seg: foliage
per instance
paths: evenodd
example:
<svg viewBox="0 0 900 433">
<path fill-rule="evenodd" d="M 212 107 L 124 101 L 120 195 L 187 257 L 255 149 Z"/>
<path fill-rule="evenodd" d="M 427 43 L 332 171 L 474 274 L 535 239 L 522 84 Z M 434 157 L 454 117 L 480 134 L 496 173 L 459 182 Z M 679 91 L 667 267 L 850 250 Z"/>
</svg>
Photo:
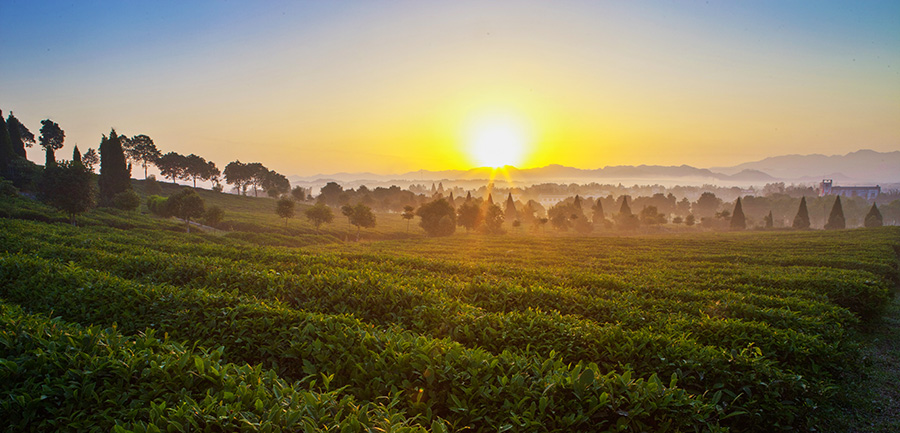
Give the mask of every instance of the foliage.
<svg viewBox="0 0 900 433">
<path fill-rule="evenodd" d="M 793 220 L 792 228 L 796 229 L 808 229 L 810 226 L 810 221 L 805 196 L 801 198 L 801 199 L 797 213 Z"/>
<path fill-rule="evenodd" d="M 117 194 L 112 198 L 112 203 L 115 208 L 127 211 L 134 211 L 140 206 L 141 198 L 135 191 L 128 189 Z"/>
<path fill-rule="evenodd" d="M 26 147 L 31 147 L 36 142 L 34 134 L 14 116 L 11 111 L 6 121 L 6 126 L 10 137 L 13 150 L 15 154 L 22 158 L 27 158 Z"/>
<path fill-rule="evenodd" d="M 276 203 L 276 207 L 275 212 L 279 217 L 284 219 L 287 225 L 287 220 L 295 215 L 295 202 L 289 198 L 285 198 L 279 199 Z"/>
<path fill-rule="evenodd" d="M 304 211 L 306 218 L 312 222 L 315 227 L 317 232 L 322 224 L 331 223 L 334 217 L 332 210 L 324 204 L 319 203 L 309 208 Z"/>
<path fill-rule="evenodd" d="M 82 163 L 89 171 L 93 172 L 95 167 L 100 163 L 100 158 L 96 151 L 92 148 L 89 148 L 82 156 Z"/>
<path fill-rule="evenodd" d="M 883 218 L 875 203 L 874 202 L 872 206 L 865 218 L 865 227 L 881 227 L 883 224 Z"/>
<path fill-rule="evenodd" d="M 845 229 L 846 225 L 843 211 L 840 196 L 836 196 L 835 200 L 828 218 L 827 222 L 824 227 L 826 230 Z"/>
<path fill-rule="evenodd" d="M 64 146 L 65 134 L 58 124 L 46 118 L 45 120 L 41 121 L 42 127 L 40 130 L 41 135 L 39 141 L 40 145 L 44 148 L 47 156 L 45 167 L 55 163 L 54 152 Z"/>
<path fill-rule="evenodd" d="M 457 219 L 456 221 L 458 225 L 464 227 L 467 232 L 477 229 L 482 222 L 483 218 L 482 211 L 482 207 L 473 200 L 466 200 L 456 211 Z"/>
<path fill-rule="evenodd" d="M 169 213 L 169 209 L 167 205 L 167 198 L 156 195 L 151 195 L 147 197 L 146 205 L 149 211 L 153 214 L 162 217 L 167 218 L 173 216 Z"/>
<path fill-rule="evenodd" d="M 738 197 L 736 201 L 735 205 L 730 221 L 730 228 L 733 230 L 741 230 L 746 229 L 746 219 L 743 211 L 740 197 Z"/>
<path fill-rule="evenodd" d="M 152 139 L 146 135 L 141 134 L 132 137 L 127 140 L 127 146 L 125 152 L 128 159 L 140 163 L 145 172 L 145 179 L 147 179 L 147 174 L 148 166 L 157 162 L 162 155 L 155 145 Z"/>
<path fill-rule="evenodd" d="M 204 216 L 204 201 L 192 188 L 184 188 L 166 199 L 166 203 L 167 213 L 185 221 L 187 230 L 190 231 L 190 222 Z"/>
<path fill-rule="evenodd" d="M 253 168 L 247 164 L 243 164 L 238 160 L 229 163 L 225 168 L 223 173 L 228 184 L 232 184 L 236 188 L 244 195 L 246 195 L 246 191 L 252 180 L 254 175 Z"/>
<path fill-rule="evenodd" d="M 13 197 L 17 197 L 19 193 L 19 189 L 12 183 L 14 182 L 1 178 L 0 179 L 0 197 L 4 197 L 8 198 Z"/>
<path fill-rule="evenodd" d="M 187 164 L 186 157 L 175 152 L 168 152 L 157 159 L 156 164 L 164 178 L 171 178 L 174 185 L 177 179 L 188 179 L 188 175 L 186 170 Z"/>
<path fill-rule="evenodd" d="M 130 174 L 120 139 L 113 128 L 108 138 L 104 135 L 99 148 L 101 161 L 98 182 L 100 197 L 100 204 L 104 206 L 113 206 L 114 197 L 118 194 L 131 189 Z"/>
<path fill-rule="evenodd" d="M 71 222 L 75 224 L 75 216 L 89 209 L 94 203 L 93 185 L 90 173 L 82 164 L 64 161 L 45 168 L 40 183 L 39 189 L 41 198 L 50 205 L 67 213 L 70 217 Z"/>
<path fill-rule="evenodd" d="M 8 130 L 7 123 L 3 118 L 1 110 L 0 113 L 0 174 L 4 173 L 13 159 L 17 157 L 11 137 L 12 133 Z"/>
<path fill-rule="evenodd" d="M 221 207 L 214 205 L 210 206 L 207 206 L 203 216 L 203 223 L 206 225 L 216 227 L 224 218 L 225 212 Z"/>
<path fill-rule="evenodd" d="M 347 216 L 350 224 L 356 226 L 358 230 L 357 235 L 357 241 L 359 241 L 360 233 L 362 227 L 370 228 L 375 227 L 376 222 L 376 218 L 371 209 L 364 204 L 360 203 L 354 206 L 345 205 L 342 209 L 342 213 Z"/>
<path fill-rule="evenodd" d="M 416 210 L 416 214 L 420 219 L 420 225 L 428 236 L 435 237 L 448 236 L 454 233 L 456 225 L 456 212 L 446 199 L 442 198 L 422 205 Z"/>
</svg>

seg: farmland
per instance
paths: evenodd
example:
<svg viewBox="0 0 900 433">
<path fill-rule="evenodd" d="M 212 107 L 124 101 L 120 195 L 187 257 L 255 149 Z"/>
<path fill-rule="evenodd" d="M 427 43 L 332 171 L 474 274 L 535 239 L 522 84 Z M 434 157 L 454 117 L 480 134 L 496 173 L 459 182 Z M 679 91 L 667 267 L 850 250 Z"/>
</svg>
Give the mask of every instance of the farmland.
<svg viewBox="0 0 900 433">
<path fill-rule="evenodd" d="M 899 228 L 828 231 L 655 234 L 623 237 L 509 236 L 464 235 L 433 239 L 405 235 L 399 219 L 372 234 L 372 242 L 342 243 L 339 223 L 320 234 L 295 220 L 287 231 L 271 212 L 261 223 L 249 198 L 225 197 L 244 206 L 230 216 L 234 221 L 263 226 L 263 232 L 183 233 L 179 224 L 144 216 L 94 211 L 77 227 L 29 217 L 45 211 L 23 203 L 0 220 L 0 313 L 0 418 L 7 420 L 6 431 L 38 430 L 155 431 L 175 430 L 428 431 L 788 431 L 827 427 L 848 374 L 860 360 L 861 333 L 877 324 L 898 280 Z"/>
</svg>

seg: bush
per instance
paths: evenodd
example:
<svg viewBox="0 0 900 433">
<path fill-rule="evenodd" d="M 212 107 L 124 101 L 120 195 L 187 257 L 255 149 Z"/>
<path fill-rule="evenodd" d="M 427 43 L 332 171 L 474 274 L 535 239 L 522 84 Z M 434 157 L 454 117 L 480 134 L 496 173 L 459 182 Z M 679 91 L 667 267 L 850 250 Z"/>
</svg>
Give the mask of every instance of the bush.
<svg viewBox="0 0 900 433">
<path fill-rule="evenodd" d="M 147 198 L 146 204 L 149 210 L 152 214 L 162 217 L 170 217 L 171 215 L 169 212 L 167 205 L 167 199 L 163 197 L 156 195 L 152 195 Z"/>
<path fill-rule="evenodd" d="M 157 195 L 162 193 L 162 189 L 154 175 L 150 175 L 145 181 L 145 187 L 144 192 L 148 195 Z"/>
<path fill-rule="evenodd" d="M 115 208 L 128 211 L 133 211 L 139 207 L 140 203 L 140 197 L 137 193 L 130 189 L 116 194 L 113 198 L 113 204 Z"/>
<path fill-rule="evenodd" d="M 19 189 L 14 186 L 13 182 L 5 179 L 0 178 L 0 197 L 15 197 L 18 195 Z"/>
<path fill-rule="evenodd" d="M 203 224 L 210 226 L 215 226 L 221 222 L 224 218 L 224 211 L 221 207 L 213 205 L 213 206 L 208 207 L 204 214 L 203 219 Z"/>
</svg>

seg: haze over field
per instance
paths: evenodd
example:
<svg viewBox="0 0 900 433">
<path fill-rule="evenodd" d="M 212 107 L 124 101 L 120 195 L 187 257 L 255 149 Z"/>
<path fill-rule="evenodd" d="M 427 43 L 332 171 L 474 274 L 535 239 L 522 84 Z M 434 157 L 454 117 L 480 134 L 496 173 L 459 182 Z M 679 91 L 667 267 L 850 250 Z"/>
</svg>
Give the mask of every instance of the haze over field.
<svg viewBox="0 0 900 433">
<path fill-rule="evenodd" d="M 199 154 L 224 166 L 229 160 L 260 161 L 279 172 L 304 176 L 341 172 L 404 173 L 419 170 L 457 170 L 510 164 L 525 169 L 557 164 L 584 169 L 623 165 L 726 167 L 784 154 L 843 155 L 863 148 L 890 153 L 900 148 L 900 2 L 476 2 L 275 2 L 255 3 L 189 2 L 38 2 L 0 1 L 0 40 L 4 41 L 0 64 L 0 108 L 14 114 L 35 133 L 41 119 L 52 118 L 66 131 L 66 146 L 96 147 L 111 125 L 127 135 L 148 134 L 162 151 Z M 31 161 L 44 161 L 37 145 L 28 151 Z"/>
</svg>

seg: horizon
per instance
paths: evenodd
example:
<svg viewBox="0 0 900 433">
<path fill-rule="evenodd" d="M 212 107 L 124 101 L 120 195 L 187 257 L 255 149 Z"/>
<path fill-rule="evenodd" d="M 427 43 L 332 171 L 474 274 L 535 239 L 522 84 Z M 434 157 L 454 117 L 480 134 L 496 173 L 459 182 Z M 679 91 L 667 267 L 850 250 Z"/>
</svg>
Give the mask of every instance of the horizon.
<svg viewBox="0 0 900 433">
<path fill-rule="evenodd" d="M 8 52 L 0 60 L 5 77 L 0 92 L 3 114 L 13 113 L 36 134 L 41 119 L 50 118 L 66 130 L 65 156 L 77 144 L 82 151 L 96 147 L 112 126 L 125 135 L 148 134 L 163 152 L 196 153 L 222 166 L 233 160 L 258 161 L 282 173 L 301 176 L 347 172 L 402 174 L 419 170 L 440 171 L 509 165 L 522 169 L 559 165 L 587 170 L 628 165 L 727 167 L 781 155 L 842 155 L 864 149 L 885 152 L 900 151 L 900 49 L 900 32 L 890 18 L 900 16 L 900 4 L 893 2 L 842 3 L 821 1 L 812 9 L 798 3 L 770 2 L 743 4 L 592 3 L 575 1 L 563 3 L 398 2 L 389 4 L 286 2 L 243 4 L 158 2 L 153 4 L 4 2 L 4 15 L 18 18 L 0 28 Z M 30 160 L 44 159 L 38 146 L 29 149 Z"/>
</svg>

